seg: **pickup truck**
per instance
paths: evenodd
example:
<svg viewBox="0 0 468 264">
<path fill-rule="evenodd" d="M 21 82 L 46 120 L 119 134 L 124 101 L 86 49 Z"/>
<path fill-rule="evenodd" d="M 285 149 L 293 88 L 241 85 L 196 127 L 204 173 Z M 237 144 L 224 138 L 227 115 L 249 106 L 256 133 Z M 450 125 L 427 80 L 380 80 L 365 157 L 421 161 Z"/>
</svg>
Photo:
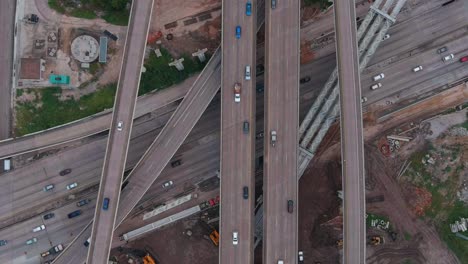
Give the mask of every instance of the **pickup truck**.
<svg viewBox="0 0 468 264">
<path fill-rule="evenodd" d="M 58 244 L 58 245 L 53 247 L 47 251 L 42 253 L 41 252 L 41 257 L 45 257 L 49 255 L 50 254 L 56 254 L 60 252 L 64 249 L 62 244 Z"/>
<path fill-rule="evenodd" d="M 236 83 L 234 86 L 234 101 L 237 103 L 241 102 L 240 101 L 241 85 L 240 83 Z"/>
</svg>

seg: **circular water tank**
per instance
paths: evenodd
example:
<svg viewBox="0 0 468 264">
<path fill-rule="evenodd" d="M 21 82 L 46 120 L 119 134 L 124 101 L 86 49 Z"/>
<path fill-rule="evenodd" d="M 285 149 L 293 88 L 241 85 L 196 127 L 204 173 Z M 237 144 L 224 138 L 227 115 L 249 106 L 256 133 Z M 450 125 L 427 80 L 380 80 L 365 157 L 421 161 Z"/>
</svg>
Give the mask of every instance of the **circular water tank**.
<svg viewBox="0 0 468 264">
<path fill-rule="evenodd" d="M 97 40 L 93 37 L 88 35 L 81 35 L 76 38 L 72 41 L 71 48 L 71 52 L 73 57 L 79 61 L 83 63 L 89 63 L 97 59 L 99 54 L 99 44 Z"/>
</svg>

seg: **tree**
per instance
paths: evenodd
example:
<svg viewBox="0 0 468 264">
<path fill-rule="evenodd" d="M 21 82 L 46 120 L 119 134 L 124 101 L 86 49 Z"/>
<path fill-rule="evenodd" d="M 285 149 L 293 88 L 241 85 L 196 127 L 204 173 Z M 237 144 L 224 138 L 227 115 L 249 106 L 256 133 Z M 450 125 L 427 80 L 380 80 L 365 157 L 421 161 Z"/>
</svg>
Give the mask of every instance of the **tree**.
<svg viewBox="0 0 468 264">
<path fill-rule="evenodd" d="M 117 10 L 121 10 L 125 8 L 128 2 L 128 0 L 111 0 L 111 5 L 113 9 Z"/>
</svg>

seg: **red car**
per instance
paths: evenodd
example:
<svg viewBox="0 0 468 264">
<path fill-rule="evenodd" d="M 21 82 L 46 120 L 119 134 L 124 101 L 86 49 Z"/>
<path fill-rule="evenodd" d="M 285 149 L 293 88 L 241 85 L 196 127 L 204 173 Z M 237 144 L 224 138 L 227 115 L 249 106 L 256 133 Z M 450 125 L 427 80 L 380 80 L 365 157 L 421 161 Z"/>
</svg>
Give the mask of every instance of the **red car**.
<svg viewBox="0 0 468 264">
<path fill-rule="evenodd" d="M 460 62 L 468 62 L 468 56 L 465 56 L 460 58 Z"/>
</svg>

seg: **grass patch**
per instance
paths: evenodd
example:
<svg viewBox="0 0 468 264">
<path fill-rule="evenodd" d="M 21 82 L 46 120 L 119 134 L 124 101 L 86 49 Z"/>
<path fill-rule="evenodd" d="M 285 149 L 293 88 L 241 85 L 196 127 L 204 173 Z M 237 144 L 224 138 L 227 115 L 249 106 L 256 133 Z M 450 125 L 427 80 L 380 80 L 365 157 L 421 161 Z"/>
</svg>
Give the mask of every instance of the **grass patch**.
<svg viewBox="0 0 468 264">
<path fill-rule="evenodd" d="M 107 108 L 113 108 L 116 86 L 117 85 L 113 84 L 102 87 L 93 94 L 86 95 L 77 100 L 72 99 L 60 100 L 61 91 L 61 87 L 51 87 L 32 90 L 30 91 L 40 96 L 34 102 L 20 103 L 16 106 L 17 113 L 17 124 L 16 131 L 18 136 L 36 132 L 70 122 L 78 119 L 83 118 L 102 111 Z"/>
<path fill-rule="evenodd" d="M 60 13 L 65 13 L 65 8 L 60 4 L 58 0 L 48 0 L 48 4 L 50 8 Z"/>
<path fill-rule="evenodd" d="M 95 75 L 101 68 L 101 67 L 100 63 L 95 62 L 90 64 L 90 68 L 87 70 L 91 73 L 89 74 Z"/>
<path fill-rule="evenodd" d="M 195 73 L 202 70 L 206 63 L 200 63 L 197 58 L 197 61 L 188 56 L 183 56 L 184 60 L 183 64 L 185 69 L 182 71 L 178 71 L 175 67 L 167 65 L 172 61 L 172 57 L 167 50 L 161 49 L 162 56 L 158 58 L 152 51 L 149 58 L 145 64 L 146 72 L 142 74 L 139 91 L 139 95 L 145 94 L 154 90 L 160 90 L 181 82 Z"/>
<path fill-rule="evenodd" d="M 406 241 L 410 241 L 412 238 L 412 237 L 409 233 L 405 232 L 404 233 L 404 238 Z"/>
<path fill-rule="evenodd" d="M 468 121 L 465 121 L 464 123 L 460 125 L 462 127 L 466 129 L 468 129 Z"/>
<path fill-rule="evenodd" d="M 111 24 L 123 26 L 127 26 L 129 21 L 129 12 L 126 10 L 119 11 L 111 10 L 107 10 L 102 18 L 107 22 Z"/>
<path fill-rule="evenodd" d="M 85 9 L 73 9 L 75 10 L 71 11 L 70 15 L 75 17 L 87 19 L 93 19 L 97 18 L 97 16 L 93 10 Z"/>
<path fill-rule="evenodd" d="M 24 92 L 23 89 L 17 89 L 16 92 L 16 96 L 18 97 L 22 96 L 23 92 Z"/>
<path fill-rule="evenodd" d="M 462 239 L 455 236 L 455 234 L 451 232 L 449 225 L 451 223 L 453 223 L 461 217 L 468 217 L 468 207 L 460 201 L 456 201 L 453 205 L 446 208 L 447 213 L 447 220 L 442 222 L 438 226 L 439 232 L 443 240 L 447 245 L 456 255 L 460 259 L 461 263 L 468 263 L 468 241 Z M 468 236 L 468 232 L 463 232 L 462 235 Z"/>
<path fill-rule="evenodd" d="M 310 6 L 317 5 L 323 10 L 327 8 L 333 4 L 327 0 L 304 0 L 305 7 L 306 6 Z"/>
</svg>

